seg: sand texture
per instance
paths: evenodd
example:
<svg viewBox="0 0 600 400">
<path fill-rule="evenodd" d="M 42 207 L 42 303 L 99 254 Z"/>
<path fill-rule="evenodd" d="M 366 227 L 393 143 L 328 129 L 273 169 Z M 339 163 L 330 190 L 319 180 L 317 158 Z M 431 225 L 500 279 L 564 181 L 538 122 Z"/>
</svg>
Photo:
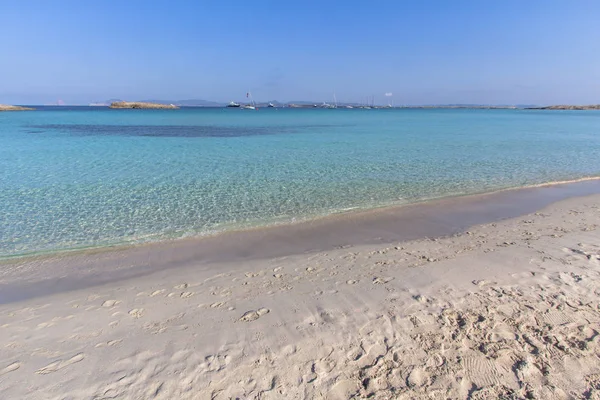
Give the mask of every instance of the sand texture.
<svg viewBox="0 0 600 400">
<path fill-rule="evenodd" d="M 475 227 L 452 237 L 379 245 L 345 247 L 328 252 L 191 268 L 172 268 L 145 276 L 91 288 L 44 296 L 0 306 L 0 392 L 5 399 L 334 399 L 362 398 L 383 399 L 600 399 L 600 195 L 566 200 L 524 217 Z M 0 284 L 11 284 L 24 266 L 13 264 L 1 265 Z"/>
</svg>

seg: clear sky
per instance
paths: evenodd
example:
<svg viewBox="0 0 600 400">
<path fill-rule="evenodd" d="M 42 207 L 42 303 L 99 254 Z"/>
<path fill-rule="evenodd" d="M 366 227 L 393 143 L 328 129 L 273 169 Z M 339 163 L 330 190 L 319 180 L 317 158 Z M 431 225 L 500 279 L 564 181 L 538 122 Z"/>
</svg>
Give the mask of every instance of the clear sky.
<svg viewBox="0 0 600 400">
<path fill-rule="evenodd" d="M 385 92 L 392 92 L 395 104 L 476 103 L 499 104 L 600 103 L 600 0 L 517 0 L 487 1 L 483 0 L 299 1 L 278 0 L 170 1 L 0 0 L 0 103 L 43 104 L 61 99 L 72 105 L 117 98 L 130 100 L 151 99 L 203 99 L 221 101 L 242 100 L 249 89 L 257 100 L 296 100 L 331 101 L 334 90 L 339 101 L 356 101 L 372 95 L 382 104 Z"/>
</svg>

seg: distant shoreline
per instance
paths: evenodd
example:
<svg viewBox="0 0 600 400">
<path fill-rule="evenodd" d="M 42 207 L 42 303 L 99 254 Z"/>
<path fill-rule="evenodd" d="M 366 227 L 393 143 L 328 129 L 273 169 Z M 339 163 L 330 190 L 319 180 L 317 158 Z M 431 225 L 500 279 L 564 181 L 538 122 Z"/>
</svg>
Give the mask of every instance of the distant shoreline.
<svg viewBox="0 0 600 400">
<path fill-rule="evenodd" d="M 35 110 L 34 108 L 24 107 L 21 106 L 5 105 L 0 104 L 0 111 L 31 111 Z"/>
<path fill-rule="evenodd" d="M 530 107 L 524 109 L 533 110 L 600 110 L 600 104 L 596 104 L 598 105 L 556 105 L 541 107 Z"/>
<path fill-rule="evenodd" d="M 179 107 L 172 104 L 151 103 L 145 102 L 127 102 L 124 101 L 120 102 L 113 102 L 109 107 L 113 109 L 178 109 Z"/>
<path fill-rule="evenodd" d="M 353 104 L 339 104 L 337 109 L 396 109 L 456 109 L 489 110 L 551 110 L 600 111 L 600 104 L 596 105 L 563 105 L 539 106 L 479 105 L 413 105 L 391 106 L 375 106 L 365 107 Z M 215 109 L 226 108 L 226 105 L 186 105 L 175 103 L 169 104 L 141 102 L 114 102 L 109 105 L 105 104 L 75 105 L 38 105 L 20 106 L 0 105 L 0 111 L 32 111 L 36 110 L 41 111 L 38 107 L 49 108 L 60 108 L 81 107 L 103 109 L 107 108 L 112 109 L 194 109 L 198 108 Z M 325 109 L 320 104 L 312 104 L 280 103 L 273 108 L 278 108 L 303 109 Z M 262 109 L 270 108 L 267 104 L 257 103 L 257 108 Z"/>
</svg>

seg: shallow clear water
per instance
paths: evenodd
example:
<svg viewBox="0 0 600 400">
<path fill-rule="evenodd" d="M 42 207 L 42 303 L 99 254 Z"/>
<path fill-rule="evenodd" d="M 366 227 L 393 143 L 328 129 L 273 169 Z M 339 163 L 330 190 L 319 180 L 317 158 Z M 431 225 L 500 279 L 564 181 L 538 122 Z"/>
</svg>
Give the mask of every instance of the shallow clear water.
<svg viewBox="0 0 600 400">
<path fill-rule="evenodd" d="M 0 256 L 178 237 L 307 218 L 355 208 L 364 208 L 562 180 L 600 175 L 600 112 L 509 110 L 381 110 L 263 109 L 256 111 L 231 109 L 121 110 L 82 107 L 76 108 L 46 108 L 35 112 L 0 112 Z"/>
</svg>

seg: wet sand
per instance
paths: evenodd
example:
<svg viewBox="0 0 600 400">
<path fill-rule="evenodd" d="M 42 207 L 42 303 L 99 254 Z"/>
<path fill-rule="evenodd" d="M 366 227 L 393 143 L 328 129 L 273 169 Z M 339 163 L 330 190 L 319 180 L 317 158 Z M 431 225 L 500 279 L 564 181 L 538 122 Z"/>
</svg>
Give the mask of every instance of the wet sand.
<svg viewBox="0 0 600 400">
<path fill-rule="evenodd" d="M 349 246 L 376 244 L 386 244 L 403 241 L 448 236 L 465 230 L 472 226 L 511 218 L 533 212 L 558 201 L 573 197 L 600 194 L 600 179 L 590 179 L 579 181 L 500 191 L 486 194 L 447 198 L 414 204 L 340 214 L 300 223 L 225 233 L 209 237 L 184 239 L 131 247 L 99 249 L 69 253 L 8 260 L 0 263 L 0 304 L 110 283 L 143 276 L 171 268 L 192 267 L 196 269 L 225 268 L 227 264 L 326 251 Z"/>
</svg>

